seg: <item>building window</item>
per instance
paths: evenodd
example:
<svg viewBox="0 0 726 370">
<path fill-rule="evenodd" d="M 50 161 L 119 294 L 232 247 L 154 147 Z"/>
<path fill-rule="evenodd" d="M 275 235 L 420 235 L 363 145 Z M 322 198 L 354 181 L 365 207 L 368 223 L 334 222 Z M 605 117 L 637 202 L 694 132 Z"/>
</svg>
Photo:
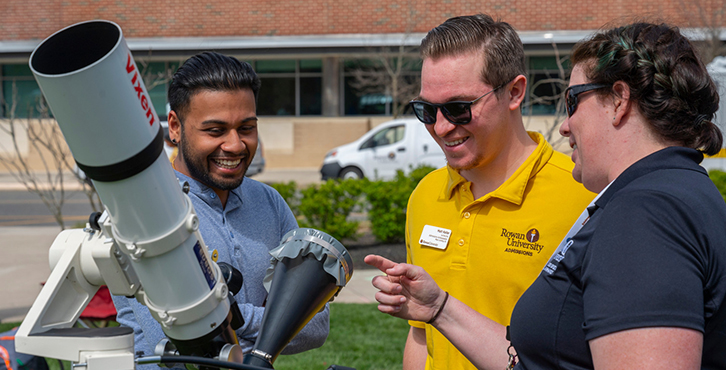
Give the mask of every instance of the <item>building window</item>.
<svg viewBox="0 0 726 370">
<path fill-rule="evenodd" d="M 561 94 L 566 88 L 568 83 L 567 76 L 569 74 L 570 66 L 568 57 L 561 62 L 564 74 L 561 74 L 555 56 L 530 56 L 528 59 L 529 80 L 528 87 L 528 92 L 523 106 L 525 115 L 554 115 L 559 108 L 564 113 L 564 107 L 558 108 L 558 103 L 562 98 Z"/>
<path fill-rule="evenodd" d="M 407 103 L 418 94 L 420 87 L 421 59 L 414 56 L 403 58 L 400 74 L 397 78 L 397 92 L 392 92 L 392 76 L 384 66 L 384 57 L 368 59 L 349 59 L 343 61 L 343 83 L 344 115 L 395 115 L 399 115 L 409 113 Z M 395 69 L 396 55 L 385 60 Z M 398 112 L 394 112 L 394 108 L 398 108 Z M 394 105 L 394 95 L 397 99 Z"/>
<path fill-rule="evenodd" d="M 162 121 L 167 119 L 166 107 L 168 87 L 173 75 L 180 66 L 179 62 L 162 61 L 160 62 L 146 62 L 142 60 L 135 60 L 154 108 L 157 114 Z"/>
<path fill-rule="evenodd" d="M 6 64 L 1 67 L 2 93 L 2 116 L 6 118 L 11 117 L 13 100 L 15 104 L 14 116 L 18 118 L 39 117 L 44 114 L 39 111 L 42 94 L 36 82 L 28 65 L 24 64 Z M 168 85 L 174 72 L 179 68 L 179 62 L 151 62 L 135 61 L 143 79 L 155 110 L 162 121 L 166 119 L 166 109 Z M 51 112 L 47 112 L 49 116 L 53 117 Z"/>
<path fill-rule="evenodd" d="M 258 74 L 262 82 L 258 97 L 257 108 L 257 114 L 261 116 L 289 116 L 322 115 L 322 59 L 305 59 L 303 60 L 258 60 L 251 63 Z"/>
<path fill-rule="evenodd" d="M 33 76 L 29 66 L 26 64 L 5 64 L 0 68 L 2 84 L 2 89 L 0 97 L 0 102 L 2 102 L 2 117 L 7 118 L 13 117 L 20 118 L 25 118 L 40 117 L 44 114 L 52 115 L 49 111 L 45 113 L 41 113 L 42 94 L 38 85 Z"/>
</svg>

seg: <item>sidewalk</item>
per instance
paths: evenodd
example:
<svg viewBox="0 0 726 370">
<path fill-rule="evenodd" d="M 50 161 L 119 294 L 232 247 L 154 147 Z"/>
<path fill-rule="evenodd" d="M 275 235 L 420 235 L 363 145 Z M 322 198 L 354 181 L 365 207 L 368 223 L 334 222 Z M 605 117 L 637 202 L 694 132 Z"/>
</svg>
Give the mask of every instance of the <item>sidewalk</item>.
<svg viewBox="0 0 726 370">
<path fill-rule="evenodd" d="M 47 251 L 59 232 L 59 227 L 0 227 L 0 284 L 0 322 L 17 322 L 22 320 L 42 288 L 41 283 L 45 281 L 50 273 Z M 355 270 L 350 282 L 340 292 L 334 302 L 353 303 L 375 303 L 374 296 L 376 291 L 370 283 L 373 277 L 380 274 L 377 270 Z"/>
<path fill-rule="evenodd" d="M 14 191 L 27 190 L 27 188 L 21 183 L 16 180 L 10 173 L 6 172 L 0 172 L 0 191 Z M 64 189 L 68 191 L 73 191 L 81 189 L 81 185 L 75 180 L 74 175 L 70 172 L 64 173 Z M 46 183 L 42 177 L 38 177 L 40 184 Z"/>
</svg>

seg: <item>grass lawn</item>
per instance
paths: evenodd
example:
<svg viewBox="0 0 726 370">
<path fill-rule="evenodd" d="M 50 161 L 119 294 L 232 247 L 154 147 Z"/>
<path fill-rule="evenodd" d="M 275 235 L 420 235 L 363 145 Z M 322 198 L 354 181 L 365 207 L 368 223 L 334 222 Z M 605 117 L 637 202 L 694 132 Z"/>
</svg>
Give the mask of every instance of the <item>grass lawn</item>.
<svg viewBox="0 0 726 370">
<path fill-rule="evenodd" d="M 333 364 L 355 368 L 359 370 L 377 370 L 402 369 L 402 355 L 409 327 L 406 321 L 383 314 L 378 311 L 375 304 L 359 304 L 331 303 L 330 333 L 326 342 L 321 348 L 294 355 L 284 356 L 279 356 L 274 365 L 276 370 L 324 370 Z M 5 332 L 20 324 L 18 323 L 0 324 L 0 332 Z M 60 369 L 56 360 L 50 360 L 51 369 Z M 66 369 L 70 368 L 66 362 Z"/>
<path fill-rule="evenodd" d="M 402 369 L 402 355 L 409 327 L 406 321 L 383 314 L 378 311 L 375 304 L 359 304 L 331 303 L 330 333 L 326 342 L 321 348 L 290 356 L 279 356 L 274 365 L 276 370 L 302 370 L 306 369 L 323 370 L 333 364 L 355 368 L 359 370 L 365 370 Z"/>
</svg>

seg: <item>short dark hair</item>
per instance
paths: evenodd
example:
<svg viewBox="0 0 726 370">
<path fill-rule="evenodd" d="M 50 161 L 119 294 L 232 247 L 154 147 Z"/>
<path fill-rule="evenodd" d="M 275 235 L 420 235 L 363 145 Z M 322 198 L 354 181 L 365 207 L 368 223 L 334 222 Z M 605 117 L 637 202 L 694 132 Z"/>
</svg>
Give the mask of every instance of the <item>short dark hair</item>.
<svg viewBox="0 0 726 370">
<path fill-rule="evenodd" d="M 678 28 L 664 24 L 640 22 L 599 32 L 590 38 L 577 44 L 574 48 L 571 59 L 573 65 L 582 63 L 587 78 L 593 83 L 611 85 L 618 81 L 624 81 L 629 87 L 631 97 L 656 134 L 667 140 L 680 143 L 684 146 L 701 150 L 707 154 L 714 154 L 720 151 L 723 140 L 722 132 L 711 121 L 719 106 L 719 97 L 717 88 L 689 40 L 681 34 Z M 614 94 L 613 89 L 599 89 L 598 94 L 605 96 Z"/>
<path fill-rule="evenodd" d="M 168 98 L 171 110 L 175 111 L 181 120 L 187 109 L 192 96 L 200 90 L 227 91 L 248 88 L 252 90 L 256 102 L 261 83 L 260 79 L 249 64 L 232 57 L 213 52 L 204 52 L 187 59 L 173 76 L 168 89 Z"/>
<path fill-rule="evenodd" d="M 506 84 L 519 75 L 526 75 L 525 60 L 523 45 L 517 33 L 511 25 L 499 20 L 495 21 L 491 16 L 482 14 L 454 17 L 449 19 L 429 32 L 422 41 L 420 51 L 423 59 L 458 55 L 470 52 L 481 52 L 484 59 L 484 66 L 480 77 L 482 81 L 494 87 Z"/>
</svg>

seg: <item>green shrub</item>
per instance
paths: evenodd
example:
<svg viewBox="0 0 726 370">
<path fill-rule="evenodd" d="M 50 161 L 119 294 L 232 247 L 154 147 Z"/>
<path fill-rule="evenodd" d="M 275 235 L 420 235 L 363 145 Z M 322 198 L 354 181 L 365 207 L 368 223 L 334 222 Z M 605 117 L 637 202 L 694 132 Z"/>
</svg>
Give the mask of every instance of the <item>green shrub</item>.
<svg viewBox="0 0 726 370">
<path fill-rule="evenodd" d="M 726 202 L 726 172 L 718 170 L 709 170 L 709 176 L 716 186 L 719 191 L 722 195 Z"/>
<path fill-rule="evenodd" d="M 391 243 L 402 242 L 405 238 L 405 230 L 406 210 L 409 197 L 422 178 L 432 171 L 434 167 L 420 166 L 411 171 L 407 177 L 402 171 L 398 171 L 394 179 L 390 181 L 365 181 L 364 188 L 368 205 L 368 218 L 371 224 L 371 231 L 378 240 L 384 243 Z"/>
<path fill-rule="evenodd" d="M 297 190 L 297 185 L 295 181 L 290 181 L 286 183 L 271 183 L 270 186 L 277 190 L 291 209 L 293 214 L 297 216 L 299 212 L 298 209 L 300 202 L 299 194 Z"/>
<path fill-rule="evenodd" d="M 394 243 L 404 241 L 406 209 L 410 195 L 421 179 L 434 169 L 434 167 L 420 166 L 411 170 L 408 176 L 399 171 L 394 179 L 389 181 L 371 181 L 367 179 L 357 180 L 352 179 L 340 180 L 330 180 L 320 185 L 314 185 L 298 190 L 295 182 L 269 184 L 280 193 L 298 219 L 300 227 L 310 227 L 326 232 L 338 239 L 355 238 L 359 225 L 358 221 L 350 220 L 350 214 L 357 210 L 367 210 L 372 234 L 382 243 Z"/>
<path fill-rule="evenodd" d="M 302 197 L 298 208 L 300 215 L 304 217 L 299 223 L 301 227 L 311 227 L 325 232 L 340 240 L 346 238 L 354 238 L 358 229 L 359 221 L 349 221 L 348 217 L 353 210 L 360 205 L 360 197 L 362 189 L 361 180 L 347 179 L 342 181 L 336 180 L 330 180 L 320 185 L 311 185 L 301 191 Z"/>
<path fill-rule="evenodd" d="M 431 172 L 436 169 L 436 168 L 425 165 L 421 165 L 417 167 L 412 169 L 409 174 L 410 179 L 413 183 L 414 187 L 415 188 L 421 180 Z"/>
</svg>

